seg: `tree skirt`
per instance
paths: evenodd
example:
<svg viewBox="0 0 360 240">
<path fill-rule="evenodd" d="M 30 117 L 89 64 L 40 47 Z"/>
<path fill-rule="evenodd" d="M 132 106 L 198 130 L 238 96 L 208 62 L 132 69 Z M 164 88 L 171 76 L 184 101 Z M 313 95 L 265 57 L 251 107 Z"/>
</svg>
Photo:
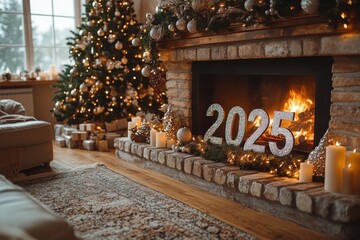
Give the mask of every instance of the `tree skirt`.
<svg viewBox="0 0 360 240">
<path fill-rule="evenodd" d="M 193 208 L 156 191 L 139 184 L 102 166 L 97 166 L 47 177 L 19 183 L 23 188 L 58 215 L 64 217 L 74 228 L 77 236 L 84 239 L 254 239 L 254 237 Z"/>
</svg>

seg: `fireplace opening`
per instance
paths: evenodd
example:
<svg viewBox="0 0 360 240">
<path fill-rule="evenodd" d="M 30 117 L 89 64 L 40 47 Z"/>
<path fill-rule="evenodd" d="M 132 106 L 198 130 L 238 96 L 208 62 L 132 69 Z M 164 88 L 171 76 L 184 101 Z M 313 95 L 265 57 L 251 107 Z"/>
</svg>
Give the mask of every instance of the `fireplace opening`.
<svg viewBox="0 0 360 240">
<path fill-rule="evenodd" d="M 253 109 L 262 109 L 267 112 L 270 118 L 270 126 L 255 143 L 267 145 L 267 141 L 277 141 L 279 146 L 283 141 L 282 137 L 275 137 L 270 134 L 274 111 L 295 112 L 295 121 L 283 120 L 281 126 L 290 130 L 294 136 L 294 150 L 299 152 L 308 153 L 317 145 L 328 127 L 330 116 L 330 100 L 332 85 L 332 75 L 331 70 L 333 61 L 331 57 L 311 57 L 307 58 L 261 59 L 252 59 L 229 61 L 194 62 L 192 68 L 193 77 L 192 86 L 192 132 L 197 135 L 203 135 L 217 119 L 216 111 L 213 117 L 205 115 L 210 104 L 217 103 L 221 105 L 227 115 L 234 106 L 241 106 L 248 117 Z M 257 129 L 260 118 L 256 118 L 254 122 L 247 121 L 243 143 Z M 226 118 L 213 134 L 224 139 Z M 234 122 L 232 126 L 232 139 L 236 138 L 239 121 L 239 116 L 235 115 Z"/>
</svg>

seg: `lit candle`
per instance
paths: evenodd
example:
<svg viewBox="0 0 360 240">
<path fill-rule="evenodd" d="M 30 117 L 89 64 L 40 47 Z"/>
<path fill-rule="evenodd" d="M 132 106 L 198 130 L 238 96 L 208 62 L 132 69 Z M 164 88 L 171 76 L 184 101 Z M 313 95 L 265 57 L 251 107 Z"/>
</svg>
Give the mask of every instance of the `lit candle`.
<svg viewBox="0 0 360 240">
<path fill-rule="evenodd" d="M 151 128 L 150 133 L 150 145 L 155 147 L 156 145 L 156 135 L 157 131 L 155 129 Z"/>
<path fill-rule="evenodd" d="M 142 120 L 141 122 L 141 117 L 132 117 L 132 122 L 134 122 L 139 129 L 141 125 Z"/>
<path fill-rule="evenodd" d="M 165 148 L 166 146 L 166 133 L 164 132 L 157 132 L 156 135 L 156 148 Z"/>
<path fill-rule="evenodd" d="M 312 182 L 313 172 L 313 164 L 312 164 L 308 162 L 302 162 L 304 163 L 300 163 L 300 172 L 299 181 L 302 182 Z"/>
<path fill-rule="evenodd" d="M 350 163 L 353 174 L 352 186 L 353 188 L 353 193 L 358 194 L 360 194 L 360 152 L 356 152 L 356 150 L 352 151 L 348 151 L 346 154 L 346 163 L 347 167 Z"/>
<path fill-rule="evenodd" d="M 343 169 L 342 187 L 341 192 L 344 194 L 352 194 L 353 192 L 353 169 L 351 168 L 351 164 L 348 164 L 348 166 L 344 168 Z"/>
<path fill-rule="evenodd" d="M 136 127 L 136 123 L 131 121 L 129 122 L 128 123 L 128 138 L 131 139 L 131 136 L 133 132 L 132 131 L 133 128 Z"/>
<path fill-rule="evenodd" d="M 329 192 L 337 192 L 337 193 L 341 192 L 342 173 L 343 169 L 345 166 L 345 162 L 346 148 L 338 143 L 326 147 L 325 171 L 325 178 L 324 189 Z"/>
</svg>

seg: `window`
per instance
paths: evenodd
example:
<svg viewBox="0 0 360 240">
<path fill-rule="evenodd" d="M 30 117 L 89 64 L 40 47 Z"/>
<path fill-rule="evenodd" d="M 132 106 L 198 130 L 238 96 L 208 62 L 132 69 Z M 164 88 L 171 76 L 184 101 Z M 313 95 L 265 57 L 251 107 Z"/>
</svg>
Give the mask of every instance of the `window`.
<svg viewBox="0 0 360 240">
<path fill-rule="evenodd" d="M 66 38 L 71 36 L 70 30 L 74 30 L 76 25 L 81 23 L 81 7 L 85 0 L 0 0 L 0 72 L 4 72 L 8 69 L 13 73 L 26 70 L 33 71 L 37 66 L 42 70 L 48 70 L 49 66 L 53 64 L 60 70 L 62 65 L 69 62 L 68 46 L 66 44 Z"/>
</svg>

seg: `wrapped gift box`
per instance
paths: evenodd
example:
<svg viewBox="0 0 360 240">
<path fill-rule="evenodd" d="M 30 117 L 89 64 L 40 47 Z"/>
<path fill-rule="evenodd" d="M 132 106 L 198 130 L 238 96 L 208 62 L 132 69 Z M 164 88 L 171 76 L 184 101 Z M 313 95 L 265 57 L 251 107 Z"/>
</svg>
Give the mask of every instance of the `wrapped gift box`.
<svg viewBox="0 0 360 240">
<path fill-rule="evenodd" d="M 60 147 L 66 147 L 65 139 L 63 137 L 59 136 L 55 136 L 55 144 Z"/>
<path fill-rule="evenodd" d="M 64 127 L 63 130 L 63 135 L 70 136 L 71 136 L 71 135 L 73 131 L 77 131 L 77 129 L 72 127 Z"/>
<path fill-rule="evenodd" d="M 86 140 L 88 135 L 86 131 L 73 131 L 71 134 L 72 139 L 75 141 L 82 141 Z"/>
<path fill-rule="evenodd" d="M 66 135 L 64 136 L 63 136 L 65 140 L 66 146 L 68 148 L 77 148 L 78 146 L 78 141 L 73 140 L 72 137 L 73 136 Z"/>
<path fill-rule="evenodd" d="M 96 149 L 96 142 L 93 140 L 84 140 L 83 143 L 83 148 L 87 150 L 90 150 L 91 151 Z"/>
<path fill-rule="evenodd" d="M 109 148 L 114 148 L 114 142 L 116 138 L 117 138 L 122 136 L 118 133 L 114 132 L 108 132 L 106 133 L 105 134 L 105 138 L 108 142 L 108 143 Z"/>
<path fill-rule="evenodd" d="M 98 140 L 98 145 L 99 151 L 105 152 L 103 151 L 109 151 L 108 142 L 107 140 L 100 140 L 99 142 Z"/>
<path fill-rule="evenodd" d="M 57 136 L 61 136 L 63 132 L 63 130 L 65 126 L 64 124 L 55 124 L 54 127 L 55 138 Z"/>
</svg>

